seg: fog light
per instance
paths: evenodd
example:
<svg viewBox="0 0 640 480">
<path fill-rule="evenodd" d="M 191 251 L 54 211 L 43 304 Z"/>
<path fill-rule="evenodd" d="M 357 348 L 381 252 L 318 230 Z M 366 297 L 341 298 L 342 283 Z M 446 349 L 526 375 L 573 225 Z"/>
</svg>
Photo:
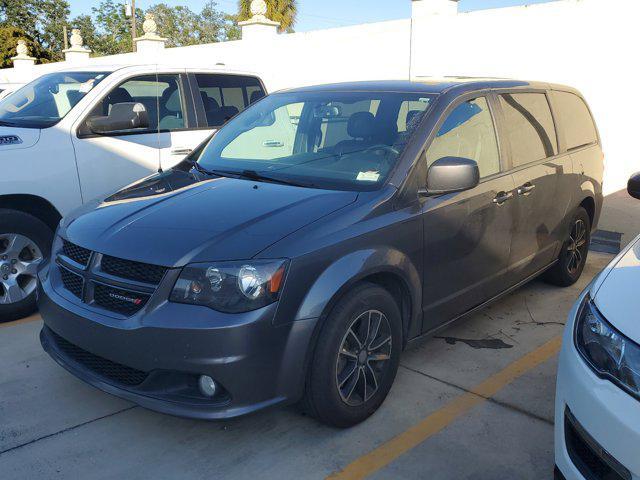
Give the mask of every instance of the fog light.
<svg viewBox="0 0 640 480">
<path fill-rule="evenodd" d="M 209 376 L 203 375 L 199 377 L 199 387 L 200 391 L 204 396 L 208 397 L 212 397 L 216 394 L 217 387 L 215 381 Z"/>
</svg>

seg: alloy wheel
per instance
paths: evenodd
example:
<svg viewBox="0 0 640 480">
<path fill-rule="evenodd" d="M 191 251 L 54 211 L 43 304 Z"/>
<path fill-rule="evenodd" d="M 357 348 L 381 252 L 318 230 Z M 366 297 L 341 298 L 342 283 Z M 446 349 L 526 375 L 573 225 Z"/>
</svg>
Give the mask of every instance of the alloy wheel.
<svg viewBox="0 0 640 480">
<path fill-rule="evenodd" d="M 587 231 L 586 226 L 583 220 L 577 219 L 572 228 L 567 247 L 566 268 L 570 275 L 575 275 L 579 270 L 585 257 L 586 251 L 588 247 L 587 242 Z"/>
<path fill-rule="evenodd" d="M 43 259 L 42 252 L 33 240 L 23 235 L 14 233 L 0 234 L 0 304 L 12 304 L 22 301 L 35 291 L 37 270 Z"/>
<path fill-rule="evenodd" d="M 378 390 L 381 381 L 390 362 L 392 347 L 392 338 L 390 324 L 385 314 L 377 310 L 369 310 L 362 313 L 352 322 L 342 340 L 336 361 L 336 384 L 342 401 L 350 406 L 360 406 L 373 397 Z"/>
</svg>

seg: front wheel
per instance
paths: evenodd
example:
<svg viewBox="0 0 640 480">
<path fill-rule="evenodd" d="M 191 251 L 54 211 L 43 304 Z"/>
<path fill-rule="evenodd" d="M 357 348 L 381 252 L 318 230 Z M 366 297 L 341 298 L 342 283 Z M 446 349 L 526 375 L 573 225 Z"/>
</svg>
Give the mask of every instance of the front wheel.
<svg viewBox="0 0 640 480">
<path fill-rule="evenodd" d="M 37 270 L 44 260 L 49 257 L 53 233 L 47 225 L 35 217 L 19 211 L 0 209 L 0 322 L 10 321 L 27 316 L 35 311 L 36 307 L 35 295 Z"/>
<path fill-rule="evenodd" d="M 308 375 L 304 404 L 307 411 L 321 422 L 341 428 L 350 427 L 365 420 L 377 410 L 389 393 L 398 369 L 402 341 L 401 316 L 397 303 L 387 290 L 373 284 L 365 283 L 356 287 L 341 299 L 326 319 L 318 340 Z"/>
<path fill-rule="evenodd" d="M 568 238 L 564 242 L 556 264 L 544 274 L 544 279 L 550 283 L 560 286 L 565 287 L 573 285 L 580 277 L 586 263 L 590 241 L 591 223 L 589 215 L 584 208 L 578 207 L 571 221 Z"/>
</svg>

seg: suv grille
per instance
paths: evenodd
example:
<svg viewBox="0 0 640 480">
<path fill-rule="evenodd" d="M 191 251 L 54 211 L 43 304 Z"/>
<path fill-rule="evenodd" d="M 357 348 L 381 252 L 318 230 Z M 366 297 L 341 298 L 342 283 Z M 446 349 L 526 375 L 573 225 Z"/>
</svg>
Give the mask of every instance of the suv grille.
<svg viewBox="0 0 640 480">
<path fill-rule="evenodd" d="M 126 290 L 124 290 L 101 284 L 96 284 L 94 288 L 94 302 L 102 308 L 129 316 L 139 311 L 145 305 L 149 298 L 149 295 Z"/>
<path fill-rule="evenodd" d="M 71 272 L 65 268 L 60 267 L 60 271 L 64 287 L 72 293 L 79 298 L 82 298 L 83 289 L 84 281 L 82 277 Z"/>
<path fill-rule="evenodd" d="M 116 276 L 128 279 L 152 284 L 156 285 L 160 283 L 167 269 L 165 267 L 121 259 L 110 256 L 104 255 L 101 262 L 101 268 L 103 272 Z"/>
<path fill-rule="evenodd" d="M 56 260 L 60 274 L 57 287 L 66 290 L 86 304 L 125 316 L 130 316 L 140 311 L 147 303 L 169 268 L 162 266 L 143 263 L 114 257 L 95 252 L 63 240 L 63 245 Z"/>
<path fill-rule="evenodd" d="M 59 349 L 74 361 L 82 365 L 93 372 L 114 382 L 125 385 L 132 386 L 141 384 L 147 377 L 147 373 L 127 366 L 116 363 L 91 353 L 69 342 L 52 331 L 49 330 Z"/>
<path fill-rule="evenodd" d="M 88 264 L 91 253 L 91 251 L 82 247 L 76 245 L 66 240 L 63 240 L 63 246 L 62 253 L 66 256 L 77 263 L 85 266 Z"/>
</svg>

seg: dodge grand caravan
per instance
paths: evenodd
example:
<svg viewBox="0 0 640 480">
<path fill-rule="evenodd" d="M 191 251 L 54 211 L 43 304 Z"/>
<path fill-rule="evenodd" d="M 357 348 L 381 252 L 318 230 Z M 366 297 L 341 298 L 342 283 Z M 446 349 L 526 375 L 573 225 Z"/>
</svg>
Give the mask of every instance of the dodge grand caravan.
<svg viewBox="0 0 640 480">
<path fill-rule="evenodd" d="M 101 200 L 93 201 L 63 219 L 56 235 L 51 263 L 39 272 L 39 305 L 45 324 L 41 333 L 42 346 L 58 363 L 83 380 L 103 390 L 161 412 L 203 419 L 230 418 L 270 406 L 298 402 L 322 422 L 345 428 L 364 420 L 380 406 L 392 386 L 402 350 L 410 343 L 466 315 L 539 275 L 562 287 L 576 282 L 585 264 L 590 235 L 598 221 L 602 203 L 603 156 L 597 131 L 584 99 L 571 88 L 540 83 L 488 80 L 413 81 L 371 82 L 308 87 L 270 95 L 241 113 L 175 168 L 151 176 Z"/>
<path fill-rule="evenodd" d="M 48 256 L 54 232 L 61 217 L 85 202 L 114 191 L 163 167 L 173 167 L 228 119 L 265 94 L 261 81 L 256 76 L 223 70 L 172 68 L 154 65 L 136 66 L 91 66 L 46 74 L 0 101 L 0 266 L 0 273 L 0 322 L 22 317 L 32 312 L 35 307 L 36 268 Z"/>
</svg>

